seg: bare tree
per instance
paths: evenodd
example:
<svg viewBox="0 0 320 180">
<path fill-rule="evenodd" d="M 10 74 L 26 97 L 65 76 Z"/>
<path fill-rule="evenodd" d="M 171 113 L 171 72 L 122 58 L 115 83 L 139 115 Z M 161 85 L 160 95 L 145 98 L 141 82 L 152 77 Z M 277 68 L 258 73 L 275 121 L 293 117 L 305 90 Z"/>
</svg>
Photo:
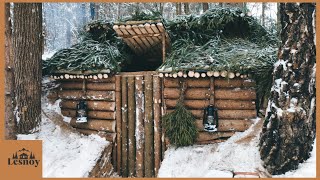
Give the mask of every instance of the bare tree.
<svg viewBox="0 0 320 180">
<path fill-rule="evenodd" d="M 203 12 L 207 11 L 209 8 L 209 4 L 207 3 L 202 3 L 203 8 Z"/>
<path fill-rule="evenodd" d="M 18 132 L 24 134 L 31 133 L 35 131 L 41 120 L 41 90 L 42 68 L 42 59 L 41 61 L 43 40 L 42 35 L 42 3 L 14 3 L 14 31 L 13 35 L 14 55 L 14 77 L 17 107 L 16 106 Z"/>
<path fill-rule="evenodd" d="M 185 14 L 190 14 L 190 12 L 189 3 L 183 3 L 184 5 L 184 10 Z"/>
<path fill-rule="evenodd" d="M 278 55 L 279 60 L 275 65 L 273 81 L 273 86 L 267 109 L 266 116 L 261 135 L 260 144 L 260 154 L 266 168 L 271 174 L 281 174 L 290 170 L 298 168 L 298 164 L 309 158 L 315 136 L 315 130 L 316 119 L 315 114 L 316 110 L 315 101 L 316 97 L 315 86 L 316 57 L 315 36 L 315 3 L 281 3 L 280 13 L 282 25 L 281 38 L 281 44 Z"/>
<path fill-rule="evenodd" d="M 182 10 L 181 3 L 179 2 L 177 3 L 176 4 L 176 15 L 181 15 L 182 14 Z"/>
<path fill-rule="evenodd" d="M 265 26 L 265 17 L 266 3 L 264 2 L 262 2 L 262 8 L 261 21 L 262 26 Z"/>
<path fill-rule="evenodd" d="M 10 11 L 10 3 L 6 3 L 5 6 L 5 29 L 5 65 L 6 69 L 5 74 L 5 124 L 5 139 L 16 139 L 16 123 L 14 115 L 15 100 L 14 97 L 15 97 L 14 92 L 14 81 L 13 66 L 12 41 L 12 27 Z"/>
</svg>

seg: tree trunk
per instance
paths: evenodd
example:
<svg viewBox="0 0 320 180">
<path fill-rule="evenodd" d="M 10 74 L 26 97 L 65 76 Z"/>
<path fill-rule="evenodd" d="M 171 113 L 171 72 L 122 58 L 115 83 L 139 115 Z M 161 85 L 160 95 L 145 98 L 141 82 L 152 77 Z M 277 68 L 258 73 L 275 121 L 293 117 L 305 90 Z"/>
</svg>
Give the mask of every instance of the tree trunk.
<svg viewBox="0 0 320 180">
<path fill-rule="evenodd" d="M 277 35 L 280 35 L 281 30 L 281 26 L 280 13 L 280 3 L 277 3 Z"/>
<path fill-rule="evenodd" d="M 162 16 L 163 16 L 163 14 L 165 2 L 163 3 L 159 3 L 159 10 Z"/>
<path fill-rule="evenodd" d="M 95 3 L 90 3 L 90 14 L 91 20 L 94 20 L 95 18 Z"/>
<path fill-rule="evenodd" d="M 41 120 L 41 90 L 42 68 L 41 52 L 43 43 L 42 42 L 42 3 L 16 3 L 14 6 L 14 25 L 13 42 L 15 49 L 14 56 L 15 78 L 15 85 L 17 105 L 18 132 L 24 134 L 31 133 L 35 131 Z"/>
<path fill-rule="evenodd" d="M 100 18 L 99 13 L 100 7 L 100 3 L 95 3 L 95 19 L 99 19 Z"/>
<path fill-rule="evenodd" d="M 207 11 L 209 8 L 209 4 L 207 3 L 202 3 L 203 8 L 203 12 Z"/>
<path fill-rule="evenodd" d="M 181 15 L 182 12 L 181 7 L 181 3 L 179 2 L 177 3 L 176 4 L 176 15 Z"/>
<path fill-rule="evenodd" d="M 66 30 L 66 47 L 70 47 L 71 45 L 71 35 L 72 37 L 71 28 L 71 21 L 68 19 L 66 19 L 66 27 L 67 25 Z M 70 9 L 71 7 L 69 3 L 67 3 L 67 7 Z"/>
<path fill-rule="evenodd" d="M 263 2 L 262 5 L 262 10 L 261 21 L 261 25 L 264 26 L 265 26 L 265 15 L 266 3 Z"/>
<path fill-rule="evenodd" d="M 184 5 L 184 11 L 186 15 L 190 14 L 190 10 L 189 3 L 183 3 Z"/>
<path fill-rule="evenodd" d="M 316 53 L 315 46 L 315 17 L 315 3 L 281 3 L 281 19 L 283 27 L 281 34 L 282 45 L 279 50 L 279 60 L 275 65 L 272 89 L 265 120 L 261 135 L 260 144 L 260 154 L 266 168 L 271 174 L 281 174 L 290 170 L 298 168 L 298 164 L 309 158 L 315 136 L 315 125 L 316 121 L 315 116 L 315 70 Z"/>
<path fill-rule="evenodd" d="M 14 81 L 13 66 L 12 35 L 12 26 L 10 14 L 10 3 L 6 3 L 5 6 L 5 22 L 6 20 L 5 27 L 6 25 L 5 34 L 5 59 L 6 57 L 5 64 L 6 68 L 5 75 L 5 107 L 5 139 L 12 139 L 10 140 L 16 139 L 16 123 L 14 115 L 14 109 L 15 105 L 14 96 L 15 98 L 14 91 Z"/>
</svg>

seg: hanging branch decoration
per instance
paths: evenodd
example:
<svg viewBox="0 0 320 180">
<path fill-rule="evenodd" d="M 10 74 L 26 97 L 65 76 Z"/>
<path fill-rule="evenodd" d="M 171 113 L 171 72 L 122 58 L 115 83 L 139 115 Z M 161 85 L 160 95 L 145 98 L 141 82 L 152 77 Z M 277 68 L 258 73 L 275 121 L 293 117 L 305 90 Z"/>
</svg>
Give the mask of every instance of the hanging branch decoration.
<svg viewBox="0 0 320 180">
<path fill-rule="evenodd" d="M 185 106 L 183 102 L 184 100 L 184 94 L 186 90 L 187 86 L 185 81 L 183 81 L 182 84 L 181 93 L 178 101 L 174 111 L 163 116 L 163 121 L 162 121 L 164 129 L 165 129 L 165 134 L 169 139 L 171 144 L 175 145 L 176 147 L 187 146 L 192 145 L 195 141 L 197 137 L 198 132 L 195 123 L 196 118 L 192 115 L 192 114 Z"/>
</svg>

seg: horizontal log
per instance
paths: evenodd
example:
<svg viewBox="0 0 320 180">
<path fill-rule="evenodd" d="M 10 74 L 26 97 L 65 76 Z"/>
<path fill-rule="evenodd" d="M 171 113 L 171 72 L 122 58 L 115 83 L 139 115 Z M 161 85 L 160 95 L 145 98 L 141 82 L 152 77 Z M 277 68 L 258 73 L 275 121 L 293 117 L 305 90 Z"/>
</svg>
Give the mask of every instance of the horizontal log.
<svg viewBox="0 0 320 180">
<path fill-rule="evenodd" d="M 207 100 L 184 100 L 184 105 L 189 109 L 203 109 L 209 105 L 209 101 Z M 178 99 L 165 99 L 165 103 L 166 107 L 170 109 L 175 108 L 176 105 L 178 101 Z"/>
<path fill-rule="evenodd" d="M 107 140 L 111 142 L 114 142 L 116 135 L 116 133 L 109 133 L 102 131 L 91 130 L 85 129 L 76 128 L 77 131 L 83 134 L 87 135 L 91 135 L 91 134 L 95 135 L 95 134 L 101 137 L 106 139 Z"/>
<path fill-rule="evenodd" d="M 255 86 L 255 82 L 250 80 L 246 80 L 239 78 L 230 79 L 222 78 L 218 78 L 214 80 L 214 83 L 216 87 L 226 88 L 239 87 L 253 87 Z"/>
<path fill-rule="evenodd" d="M 251 119 L 256 117 L 256 111 L 254 110 L 218 110 L 218 115 L 219 119 Z M 202 110 L 190 110 L 191 113 L 198 119 L 202 119 L 204 111 Z M 169 113 L 173 111 L 173 109 L 167 109 L 167 113 Z"/>
<path fill-rule="evenodd" d="M 196 140 L 197 142 L 210 141 L 215 140 L 221 138 L 226 138 L 230 137 L 235 133 L 233 132 L 211 132 L 213 133 L 205 132 L 200 132 L 199 131 L 198 136 Z"/>
<path fill-rule="evenodd" d="M 100 100 L 111 101 L 115 101 L 115 91 L 97 91 L 89 90 L 85 92 L 80 90 L 61 90 L 63 91 L 59 91 L 58 95 L 60 96 L 58 97 L 62 99 L 77 100 L 83 99 L 88 100 Z"/>
<path fill-rule="evenodd" d="M 104 83 L 90 82 L 85 84 L 85 89 L 88 90 L 105 91 L 110 91 L 115 90 L 115 83 Z M 60 86 L 62 90 L 83 90 L 83 83 L 81 82 L 63 82 L 65 83 L 61 83 Z"/>
<path fill-rule="evenodd" d="M 218 108 L 219 110 L 226 109 L 232 109 L 236 110 L 243 109 L 255 109 L 255 101 L 250 101 L 232 100 L 216 100 L 214 106 Z M 186 100 L 185 99 L 184 104 L 188 109 L 203 109 L 209 105 L 209 101 L 207 100 Z M 166 99 L 165 102 L 167 108 L 174 108 L 176 105 L 178 101 L 177 99 Z"/>
<path fill-rule="evenodd" d="M 55 80 L 60 83 L 69 82 L 83 82 L 85 80 L 88 84 L 89 82 L 100 83 L 108 83 L 115 82 L 115 76 L 109 76 L 108 78 L 100 79 L 92 79 L 94 78 L 86 79 L 63 79 Z"/>
<path fill-rule="evenodd" d="M 234 131 L 241 132 L 246 130 L 252 125 L 252 121 L 250 120 L 232 120 L 222 119 L 218 121 L 218 131 Z M 198 119 L 197 121 L 196 119 L 196 125 L 198 130 L 200 131 L 204 131 L 203 121 L 202 119 Z"/>
<path fill-rule="evenodd" d="M 250 110 L 250 109 L 254 110 L 256 108 L 255 105 L 255 101 L 251 101 L 233 100 L 215 100 L 215 107 L 216 107 L 220 110 Z"/>
<path fill-rule="evenodd" d="M 210 93 L 208 88 L 187 88 L 185 92 L 185 94 L 184 98 L 187 99 L 208 99 L 210 97 Z M 180 89 L 176 88 L 164 88 L 164 93 L 163 91 L 164 97 L 164 98 L 169 99 L 178 99 L 180 96 Z"/>
<path fill-rule="evenodd" d="M 87 102 L 88 110 L 108 111 L 115 111 L 115 102 L 99 101 L 85 101 Z M 60 103 L 60 107 L 64 109 L 76 109 L 76 107 L 79 102 L 80 101 L 68 100 L 62 100 Z"/>
<path fill-rule="evenodd" d="M 256 118 L 257 114 L 256 116 L 256 110 L 218 110 L 218 115 L 219 119 L 249 119 Z"/>
<path fill-rule="evenodd" d="M 187 82 L 187 87 L 194 87 L 209 88 L 210 86 L 210 82 L 209 78 L 193 79 L 195 78 L 188 78 L 183 80 Z M 169 88 L 178 88 L 180 87 L 180 83 L 178 82 L 182 79 L 176 78 L 164 78 L 164 87 Z"/>
<path fill-rule="evenodd" d="M 255 100 L 256 98 L 256 92 L 252 89 L 241 89 L 237 88 L 235 89 L 216 89 L 215 92 L 215 99 L 219 99 L 238 100 Z"/>
<path fill-rule="evenodd" d="M 227 141 L 227 139 L 223 138 L 225 139 L 219 139 L 204 141 L 196 141 L 195 144 L 200 145 L 212 144 L 219 143 Z"/>
<path fill-rule="evenodd" d="M 73 127 L 83 129 L 87 129 L 101 131 L 111 132 L 115 132 L 116 122 L 113 120 L 103 120 L 89 119 L 87 123 L 78 123 L 76 122 L 76 118 L 72 118 L 70 122 L 70 125 Z"/>
<path fill-rule="evenodd" d="M 91 119 L 99 119 L 114 120 L 115 118 L 115 112 L 98 111 L 88 111 L 88 118 Z M 68 109 L 62 109 L 61 111 L 62 115 L 70 117 L 76 117 L 76 110 Z"/>
</svg>

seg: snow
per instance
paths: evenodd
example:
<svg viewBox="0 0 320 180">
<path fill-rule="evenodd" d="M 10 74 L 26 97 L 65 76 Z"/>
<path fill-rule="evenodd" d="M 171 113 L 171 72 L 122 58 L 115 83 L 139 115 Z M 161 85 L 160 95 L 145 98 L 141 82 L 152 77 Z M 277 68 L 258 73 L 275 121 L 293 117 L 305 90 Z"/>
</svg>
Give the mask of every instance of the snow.
<svg viewBox="0 0 320 180">
<path fill-rule="evenodd" d="M 88 174 L 97 162 L 103 151 L 110 143 L 97 135 L 83 136 L 76 132 L 55 124 L 53 120 L 49 119 L 43 112 L 40 131 L 33 134 L 26 135 L 18 134 L 18 140 L 42 140 L 43 156 L 43 177 L 73 177 L 77 178 L 82 177 L 87 177 Z M 61 114 L 59 106 L 60 101 L 59 100 L 52 104 L 49 103 L 46 98 L 42 98 L 42 107 L 43 111 Z M 69 119 L 65 117 L 63 121 L 68 121 Z"/>
<path fill-rule="evenodd" d="M 46 60 L 52 57 L 56 52 L 57 51 L 53 51 L 51 52 L 46 52 L 42 55 L 42 59 L 45 60 Z"/>
<path fill-rule="evenodd" d="M 252 139 L 252 141 L 244 143 L 239 143 L 240 140 L 254 132 L 253 126 L 244 132 L 238 132 L 226 141 L 221 143 L 205 145 L 195 145 L 186 147 L 178 148 L 171 147 L 165 152 L 165 156 L 159 171 L 158 177 L 224 177 L 229 178 L 233 176 L 232 171 L 243 172 L 254 172 L 258 169 L 263 169 L 260 162 L 260 157 L 258 147 L 258 136 Z M 262 119 L 255 119 L 255 125 Z M 201 165 L 198 165 L 200 161 Z"/>
<path fill-rule="evenodd" d="M 164 159 L 159 170 L 158 177 L 167 178 L 171 177 L 180 178 L 184 177 L 193 178 L 209 177 L 216 178 L 233 178 L 233 172 L 257 172 L 262 177 L 315 177 L 316 173 L 316 149 L 314 148 L 311 154 L 311 158 L 305 162 L 300 164 L 298 169 L 279 176 L 271 176 L 262 166 L 262 161 L 260 160 L 259 147 L 258 148 L 259 136 L 263 120 L 258 118 L 252 121 L 256 122 L 245 132 L 238 132 L 226 141 L 221 143 L 205 145 L 196 145 L 174 149 L 174 147 L 169 147 L 165 153 Z"/>
</svg>

